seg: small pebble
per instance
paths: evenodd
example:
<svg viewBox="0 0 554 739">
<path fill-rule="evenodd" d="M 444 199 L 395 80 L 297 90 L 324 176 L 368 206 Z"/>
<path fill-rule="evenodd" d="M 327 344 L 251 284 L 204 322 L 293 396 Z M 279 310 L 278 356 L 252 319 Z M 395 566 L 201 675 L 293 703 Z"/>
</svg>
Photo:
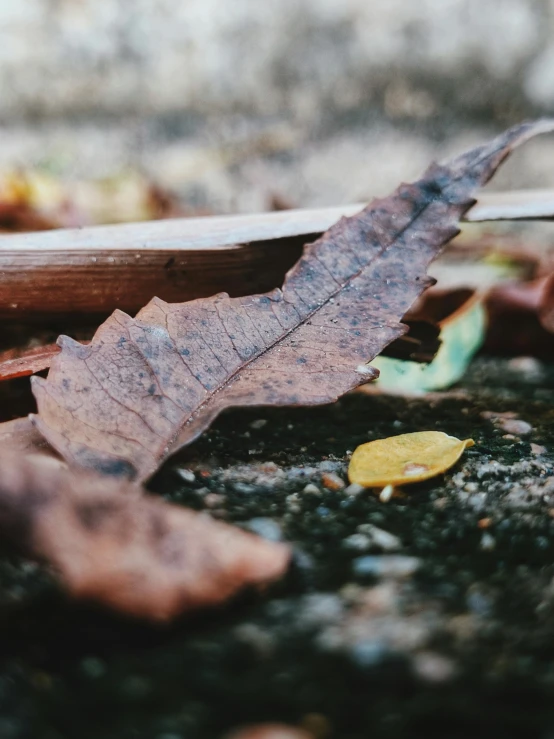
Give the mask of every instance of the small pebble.
<svg viewBox="0 0 554 739">
<path fill-rule="evenodd" d="M 518 436 L 524 435 L 530 433 L 533 429 L 531 425 L 525 421 L 518 419 L 516 413 L 512 411 L 502 412 L 484 411 L 479 415 L 486 420 L 490 420 L 499 428 L 508 434 L 512 434 Z"/>
<path fill-rule="evenodd" d="M 508 365 L 511 370 L 520 372 L 526 375 L 526 379 L 536 380 L 541 379 L 544 373 L 542 365 L 539 360 L 533 357 L 521 356 L 523 357 L 516 357 L 508 361 Z"/>
<path fill-rule="evenodd" d="M 365 523 L 357 526 L 357 531 L 364 534 L 369 538 L 371 546 L 386 552 L 398 551 L 402 546 L 400 539 L 394 535 L 369 523 Z"/>
<path fill-rule="evenodd" d="M 330 490 L 335 491 L 341 490 L 345 488 L 345 483 L 336 473 L 328 472 L 322 475 L 321 479 L 322 483 L 326 488 Z"/>
<path fill-rule="evenodd" d="M 353 560 L 352 565 L 354 574 L 361 577 L 366 576 L 400 578 L 407 577 L 414 574 L 420 567 L 422 563 L 421 559 L 415 557 L 396 555 L 389 555 L 379 556 L 367 555 Z"/>
<path fill-rule="evenodd" d="M 354 496 L 356 496 L 363 492 L 366 488 L 363 487 L 363 486 L 356 483 L 352 483 L 346 487 L 344 492 L 349 495 Z"/>
<path fill-rule="evenodd" d="M 455 666 L 453 662 L 445 656 L 432 652 L 420 652 L 414 656 L 413 663 L 413 667 L 414 671 L 418 677 L 428 682 L 437 683 L 444 682 L 453 678 L 455 674 Z"/>
<path fill-rule="evenodd" d="M 243 526 L 253 533 L 267 540 L 276 542 L 282 540 L 283 536 L 281 528 L 279 524 L 271 518 L 263 517 L 256 517 L 243 523 Z"/>
<path fill-rule="evenodd" d="M 370 668 L 375 667 L 383 662 L 389 654 L 389 650 L 386 644 L 377 640 L 365 640 L 357 643 L 351 648 L 351 656 L 354 662 L 359 666 L 363 668 Z"/>
<path fill-rule="evenodd" d="M 275 640 L 269 631 L 254 623 L 247 622 L 239 625 L 235 630 L 235 635 L 243 642 L 249 645 L 261 657 L 266 657 L 270 655 L 274 648 L 275 644 Z"/>
<path fill-rule="evenodd" d="M 492 523 L 492 519 L 490 517 L 487 517 L 480 519 L 477 523 L 478 528 L 482 529 L 486 529 L 490 527 Z"/>
<path fill-rule="evenodd" d="M 240 494 L 249 495 L 256 492 L 256 486 L 252 484 L 246 483 L 239 481 L 230 483 L 234 491 Z"/>
<path fill-rule="evenodd" d="M 342 543 L 345 548 L 354 550 L 359 551 L 367 551 L 371 546 L 371 539 L 366 535 L 362 533 L 356 533 L 345 538 Z"/>
<path fill-rule="evenodd" d="M 312 483 L 308 483 L 303 489 L 303 492 L 308 494 L 317 495 L 322 495 L 321 491 L 316 485 Z"/>
<path fill-rule="evenodd" d="M 477 493 L 470 495 L 467 501 L 470 506 L 475 510 L 478 511 L 482 510 L 485 506 L 487 502 L 487 493 L 481 492 L 483 493 Z"/>
<path fill-rule="evenodd" d="M 466 603 L 469 610 L 474 614 L 481 617 L 489 616 L 492 612 L 494 602 L 491 594 L 481 588 L 481 586 L 477 583 L 475 583 L 469 587 L 466 596 Z"/>
<path fill-rule="evenodd" d="M 226 496 L 215 493 L 208 493 L 204 498 L 205 505 L 210 508 L 214 508 L 218 507 L 222 505 L 226 502 Z"/>
<path fill-rule="evenodd" d="M 525 421 L 517 419 L 498 419 L 497 425 L 504 431 L 509 434 L 513 434 L 519 436 L 529 434 L 533 429 L 532 425 Z"/>
<path fill-rule="evenodd" d="M 465 480 L 466 480 L 465 476 L 463 472 L 459 472 L 455 474 L 454 474 L 451 479 L 453 484 L 457 487 L 459 488 L 463 488 L 466 484 Z"/>
<path fill-rule="evenodd" d="M 532 454 L 539 456 L 546 453 L 547 451 L 546 447 L 543 446 L 538 444 L 532 443 L 530 445 Z"/>
<path fill-rule="evenodd" d="M 484 411 L 480 413 L 481 418 L 487 420 L 508 419 L 513 419 L 517 418 L 517 414 L 512 411 L 502 412 L 488 411 Z"/>
<path fill-rule="evenodd" d="M 257 430 L 262 428 L 268 423 L 267 419 L 257 419 L 249 424 L 250 428 Z"/>
<path fill-rule="evenodd" d="M 318 466 L 320 471 L 323 473 L 329 472 L 333 473 L 342 468 L 342 462 L 334 460 L 327 459 L 320 462 Z"/>
<path fill-rule="evenodd" d="M 293 513 L 297 513 L 301 511 L 300 498 L 296 492 L 287 496 L 286 499 L 287 509 Z"/>
<path fill-rule="evenodd" d="M 194 483 L 196 479 L 194 472 L 192 470 L 185 468 L 176 468 L 177 474 L 185 481 L 189 483 Z"/>
<path fill-rule="evenodd" d="M 481 551 L 493 551 L 496 546 L 496 542 L 493 536 L 488 533 L 484 533 L 481 539 L 480 546 Z"/>
</svg>

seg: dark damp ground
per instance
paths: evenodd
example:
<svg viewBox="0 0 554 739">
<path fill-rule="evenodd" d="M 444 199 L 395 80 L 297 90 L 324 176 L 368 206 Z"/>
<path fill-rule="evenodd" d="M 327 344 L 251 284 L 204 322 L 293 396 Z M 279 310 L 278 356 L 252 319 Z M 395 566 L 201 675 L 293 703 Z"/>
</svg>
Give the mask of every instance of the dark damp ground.
<svg viewBox="0 0 554 739">
<path fill-rule="evenodd" d="M 192 448 L 170 463 L 151 483 L 152 490 L 166 498 L 295 544 L 295 564 L 287 579 L 264 594 L 246 596 L 221 610 L 183 619 L 169 628 L 153 628 L 67 601 L 44 571 L 29 563 L 3 558 L 0 567 L 0 738 L 5 739 L 209 739 L 247 722 L 278 721 L 307 726 L 318 739 L 385 739 L 419 737 L 554 737 L 554 367 L 527 360 L 504 361 L 479 359 L 461 385 L 448 392 L 415 399 L 356 394 L 326 408 L 234 411 L 224 416 Z M 364 441 L 410 431 L 436 429 L 477 442 L 445 477 L 413 486 L 385 505 L 368 491 L 356 494 L 342 487 L 349 452 Z M 517 417 L 489 418 L 490 414 L 508 412 Z"/>
</svg>

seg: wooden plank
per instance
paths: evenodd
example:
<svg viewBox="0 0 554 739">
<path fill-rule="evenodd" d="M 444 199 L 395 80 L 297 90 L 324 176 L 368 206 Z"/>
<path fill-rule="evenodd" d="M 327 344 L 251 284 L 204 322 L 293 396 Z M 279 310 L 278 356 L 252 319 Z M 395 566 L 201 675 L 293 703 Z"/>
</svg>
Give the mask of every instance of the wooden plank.
<svg viewBox="0 0 554 739">
<path fill-rule="evenodd" d="M 285 271 L 298 259 L 303 244 L 313 240 L 344 215 L 351 215 L 363 208 L 362 203 L 339 207 L 282 211 L 262 214 L 165 220 L 118 225 L 67 229 L 0 236 L 0 319 L 47 320 L 53 315 L 69 314 L 76 319 L 83 315 L 104 315 L 118 308 L 133 314 L 155 295 L 173 303 L 227 291 L 233 295 L 257 293 L 281 284 Z M 554 191 L 531 191 L 523 193 L 483 194 L 478 204 L 468 213 L 467 220 L 478 221 L 487 219 L 551 217 L 554 213 Z"/>
<path fill-rule="evenodd" d="M 306 240 L 305 236 L 256 242 L 240 246 L 193 248 L 185 242 L 182 249 L 125 249 L 96 245 L 87 248 L 42 249 L 42 240 L 38 238 L 34 245 L 6 244 L 0 239 L 0 318 L 16 318 L 20 320 L 46 320 L 53 314 L 70 314 L 77 322 L 84 314 L 106 314 L 118 308 L 133 314 L 155 295 L 172 303 L 227 291 L 232 295 L 251 294 L 267 290 L 281 283 L 285 272 L 297 259 Z M 65 243 L 68 234 L 57 232 Z"/>
<path fill-rule="evenodd" d="M 483 193 L 476 204 L 466 215 L 466 220 L 472 222 L 496 221 L 501 220 L 550 220 L 554 218 L 554 190 L 550 189 L 534 190 L 514 191 L 499 193 Z"/>
</svg>

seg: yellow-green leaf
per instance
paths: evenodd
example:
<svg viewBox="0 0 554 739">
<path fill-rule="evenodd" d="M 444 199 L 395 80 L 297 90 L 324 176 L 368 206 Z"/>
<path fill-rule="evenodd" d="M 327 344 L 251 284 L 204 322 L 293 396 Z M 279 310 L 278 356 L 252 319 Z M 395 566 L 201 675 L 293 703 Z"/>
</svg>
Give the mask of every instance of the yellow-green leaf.
<svg viewBox="0 0 554 739">
<path fill-rule="evenodd" d="M 474 355 L 482 345 L 486 327 L 486 313 L 482 295 L 475 294 L 448 319 L 439 323 L 441 345 L 434 360 L 428 364 L 413 362 L 380 355 L 370 364 L 381 372 L 375 383 L 385 392 L 406 393 L 423 392 L 448 387 L 461 379 Z"/>
<path fill-rule="evenodd" d="M 360 445 L 354 452 L 351 459 L 348 472 L 350 482 L 367 487 L 381 487 L 389 485 L 399 486 L 422 481 L 441 474 L 457 463 L 465 448 L 475 445 L 472 439 L 461 440 L 438 431 L 421 431 L 377 440 Z"/>
</svg>

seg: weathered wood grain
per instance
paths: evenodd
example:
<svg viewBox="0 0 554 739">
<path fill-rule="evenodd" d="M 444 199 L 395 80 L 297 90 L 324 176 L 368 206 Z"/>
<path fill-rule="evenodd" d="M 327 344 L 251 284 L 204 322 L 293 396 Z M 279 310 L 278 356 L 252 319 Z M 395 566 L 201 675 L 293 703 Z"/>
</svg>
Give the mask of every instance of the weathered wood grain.
<svg viewBox="0 0 554 739">
<path fill-rule="evenodd" d="M 183 301 L 226 291 L 235 296 L 262 292 L 281 284 L 285 271 L 299 258 L 303 244 L 316 239 L 343 215 L 350 216 L 361 210 L 362 203 L 339 207 L 284 211 L 251 215 L 164 220 L 130 224 L 69 229 L 0 236 L 0 319 L 39 320 L 62 314 L 103 316 L 117 308 L 133 314 L 155 295 L 169 302 Z M 485 193 L 466 216 L 466 220 L 475 221 L 504 219 L 549 218 L 554 217 L 554 190 L 516 193 Z"/>
</svg>

